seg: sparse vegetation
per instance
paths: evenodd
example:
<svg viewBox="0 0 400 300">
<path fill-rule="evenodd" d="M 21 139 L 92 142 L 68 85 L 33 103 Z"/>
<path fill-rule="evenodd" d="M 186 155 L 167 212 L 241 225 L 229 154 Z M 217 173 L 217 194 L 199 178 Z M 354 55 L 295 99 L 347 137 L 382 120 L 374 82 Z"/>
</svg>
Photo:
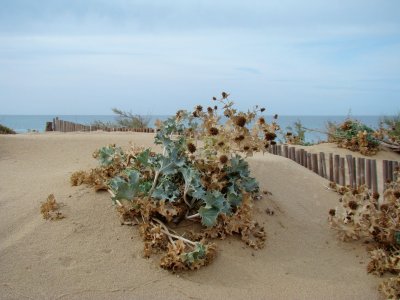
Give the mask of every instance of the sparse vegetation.
<svg viewBox="0 0 400 300">
<path fill-rule="evenodd" d="M 328 132 L 328 142 L 335 143 L 340 147 L 348 149 L 352 151 L 359 152 L 364 155 L 373 155 L 377 153 L 379 149 L 379 141 L 377 138 L 377 133 L 373 129 L 358 121 L 348 118 L 341 124 L 337 124 L 332 122 L 328 122 L 327 126 Z"/>
<path fill-rule="evenodd" d="M 172 117 L 160 124 L 155 137 L 155 143 L 163 147 L 162 153 L 155 153 L 151 149 L 135 148 L 125 151 L 114 145 L 101 148 L 94 155 L 100 163 L 99 167 L 88 172 L 80 171 L 72 175 L 71 182 L 74 186 L 83 183 L 91 185 L 98 189 L 108 189 L 120 213 L 122 224 L 138 225 L 144 244 L 144 257 L 150 257 L 153 253 L 162 252 L 160 267 L 174 271 L 197 269 L 210 263 L 216 255 L 216 245 L 209 240 L 238 234 L 246 244 L 255 249 L 263 248 L 266 237 L 264 229 L 253 219 L 252 208 L 254 200 L 260 198 L 258 182 L 250 174 L 249 166 L 243 156 L 249 156 L 258 151 L 265 151 L 276 138 L 275 131 L 278 127 L 276 123 L 267 124 L 263 117 L 256 116 L 265 109 L 257 107 L 247 113 L 239 112 L 233 107 L 233 102 L 229 101 L 227 93 L 222 93 L 221 99 L 213 98 L 215 104 L 205 109 L 198 104 L 192 112 L 180 110 Z M 226 124 L 220 124 L 220 111 L 227 119 Z M 249 128 L 249 124 L 254 124 L 254 128 Z"/>
<path fill-rule="evenodd" d="M 41 213 L 44 219 L 53 221 L 58 220 L 65 218 L 65 216 L 59 211 L 60 207 L 60 206 L 56 201 L 54 194 L 50 194 L 45 202 L 42 203 L 41 208 Z"/>
<path fill-rule="evenodd" d="M 17 133 L 13 130 L 5 126 L 0 124 L 0 134 L 15 134 Z"/>
<path fill-rule="evenodd" d="M 148 128 L 150 120 L 150 117 L 146 116 L 139 115 L 135 115 L 130 112 L 123 111 L 119 109 L 115 108 L 112 109 L 113 113 L 117 115 L 117 123 L 119 127 L 136 128 Z"/>
<path fill-rule="evenodd" d="M 286 127 L 286 133 L 284 133 L 284 139 L 287 144 L 293 145 L 297 145 L 308 146 L 312 144 L 310 143 L 305 141 L 305 138 L 306 130 L 300 120 L 296 120 L 298 121 L 294 122 L 293 126 L 290 126 Z"/>
<path fill-rule="evenodd" d="M 385 274 L 390 274 L 395 277 L 386 279 L 380 284 L 379 289 L 387 299 L 400 299 L 400 174 L 397 169 L 397 181 L 388 184 L 381 201 L 378 194 L 373 194 L 363 186 L 355 190 L 343 186 L 339 190 L 342 195 L 340 202 L 336 209 L 331 209 L 329 213 L 329 219 L 331 227 L 337 231 L 341 239 L 345 241 L 354 240 L 365 240 L 368 244 L 371 260 L 367 267 L 367 271 L 376 275 L 381 276 Z"/>
</svg>

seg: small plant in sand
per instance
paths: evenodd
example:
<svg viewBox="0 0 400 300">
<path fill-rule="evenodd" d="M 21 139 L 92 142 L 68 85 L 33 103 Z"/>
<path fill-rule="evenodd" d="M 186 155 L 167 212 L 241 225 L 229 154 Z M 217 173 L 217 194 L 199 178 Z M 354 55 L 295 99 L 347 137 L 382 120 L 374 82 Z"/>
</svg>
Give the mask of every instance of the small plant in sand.
<svg viewBox="0 0 400 300">
<path fill-rule="evenodd" d="M 15 134 L 17 133 L 13 130 L 5 126 L 0 124 L 0 134 Z"/>
<path fill-rule="evenodd" d="M 348 149 L 352 151 L 359 152 L 364 155 L 373 155 L 377 153 L 379 149 L 379 142 L 376 137 L 376 133 L 374 130 L 358 121 L 349 118 L 341 124 L 336 124 L 332 122 L 328 123 L 328 142 L 335 143 L 340 147 Z"/>
<path fill-rule="evenodd" d="M 380 140 L 382 145 L 383 145 L 393 150 L 393 151 L 400 152 L 400 112 L 397 116 L 387 117 L 387 116 L 382 118 L 380 127 L 378 133 L 378 137 Z"/>
<path fill-rule="evenodd" d="M 300 120 L 299 120 L 295 122 L 294 122 L 293 126 L 290 126 L 286 127 L 286 132 L 284 135 L 284 139 L 287 144 L 294 145 L 299 145 L 308 146 L 312 144 L 305 141 L 305 136 L 306 130 L 303 126 Z"/>
<path fill-rule="evenodd" d="M 387 184 L 382 200 L 379 201 L 379 194 L 372 194 L 366 187 L 361 187 L 356 190 L 351 190 L 350 188 L 342 187 L 340 192 L 344 195 L 340 198 L 340 203 L 336 209 L 329 210 L 329 219 L 331 227 L 337 231 L 342 240 L 366 240 L 369 244 L 369 251 L 371 259 L 367 269 L 368 272 L 380 276 L 386 273 L 397 276 L 386 280 L 379 287 L 380 291 L 389 299 L 400 299 L 400 175 L 397 171 L 397 181 Z"/>
<path fill-rule="evenodd" d="M 53 221 L 56 220 L 60 220 L 66 217 L 59 211 L 60 206 L 56 201 L 54 194 L 50 194 L 45 202 L 42 203 L 41 208 L 41 213 L 44 219 Z"/>
<path fill-rule="evenodd" d="M 175 271 L 199 268 L 210 263 L 216 255 L 216 245 L 208 240 L 238 234 L 246 244 L 256 249 L 263 247 L 265 240 L 265 230 L 253 219 L 252 212 L 253 200 L 260 198 L 258 182 L 250 175 L 249 167 L 244 156 L 248 156 L 257 151 L 265 151 L 276 137 L 275 130 L 278 125 L 266 123 L 265 119 L 256 115 L 265 109 L 257 107 L 247 112 L 238 112 L 225 92 L 220 99 L 213 98 L 215 104 L 205 109 L 198 104 L 192 112 L 180 110 L 174 116 L 160 124 L 155 136 L 155 143 L 162 146 L 162 153 L 154 153 L 151 149 L 133 148 L 125 152 L 114 145 L 102 148 L 94 154 L 101 166 L 88 172 L 78 172 L 72 175 L 71 181 L 73 185 L 84 183 L 92 185 L 98 189 L 108 189 L 122 217 L 123 224 L 137 225 L 144 242 L 144 255 L 148 257 L 157 252 L 163 253 L 160 262 L 161 267 Z M 226 118 L 226 123 L 221 123 L 221 112 Z M 248 124 L 255 124 L 251 129 Z"/>
</svg>

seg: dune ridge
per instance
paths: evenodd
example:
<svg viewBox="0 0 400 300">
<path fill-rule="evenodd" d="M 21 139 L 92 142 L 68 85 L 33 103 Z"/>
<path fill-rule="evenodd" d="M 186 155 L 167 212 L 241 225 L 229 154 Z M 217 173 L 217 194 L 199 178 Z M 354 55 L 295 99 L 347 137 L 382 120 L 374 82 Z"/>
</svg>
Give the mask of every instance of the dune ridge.
<svg viewBox="0 0 400 300">
<path fill-rule="evenodd" d="M 261 188 L 270 191 L 273 195 L 266 196 L 255 204 L 256 219 L 265 226 L 267 234 L 266 247 L 258 252 L 246 247 L 238 239 L 232 238 L 219 242 L 219 255 L 211 265 L 196 272 L 172 274 L 159 268 L 157 259 L 142 259 L 142 245 L 138 231 L 134 228 L 121 225 L 107 193 L 96 193 L 88 187 L 70 187 L 69 177 L 73 171 L 94 167 L 97 163 L 90 154 L 98 148 L 113 142 L 127 148 L 130 142 L 147 147 L 153 147 L 153 134 L 131 133 L 70 133 L 24 134 L 13 136 L 0 136 L 0 266 L 0 299 L 11 299 L 210 299 L 379 299 L 377 288 L 380 279 L 366 273 L 367 254 L 364 247 L 355 243 L 343 243 L 337 240 L 334 231 L 330 230 L 327 221 L 328 210 L 336 205 L 339 196 L 325 188 L 327 181 L 308 170 L 285 158 L 268 154 L 258 154 L 249 159 L 252 173 L 260 183 Z M 55 222 L 45 222 L 39 212 L 40 204 L 51 192 L 63 204 L 62 211 L 67 219 Z M 335 149 L 331 144 L 314 146 L 315 151 L 343 153 L 344 149 Z M 267 208 L 275 212 L 272 216 L 266 213 Z"/>
</svg>

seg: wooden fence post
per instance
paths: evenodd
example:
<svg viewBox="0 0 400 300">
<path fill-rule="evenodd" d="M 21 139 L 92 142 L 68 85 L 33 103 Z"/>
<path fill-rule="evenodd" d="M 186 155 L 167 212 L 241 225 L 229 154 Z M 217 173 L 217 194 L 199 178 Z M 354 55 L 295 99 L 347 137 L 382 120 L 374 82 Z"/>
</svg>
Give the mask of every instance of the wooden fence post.
<svg viewBox="0 0 400 300">
<path fill-rule="evenodd" d="M 383 169 L 383 190 L 385 190 L 385 187 L 388 180 L 388 162 L 387 160 L 383 160 L 382 171 Z"/>
<path fill-rule="evenodd" d="M 390 182 L 393 182 L 394 177 L 393 174 L 393 163 L 394 163 L 393 161 L 389 161 L 388 164 L 388 176 L 389 174 L 388 178 Z"/>
<path fill-rule="evenodd" d="M 339 180 L 339 184 L 343 186 L 346 186 L 346 182 L 345 165 L 345 158 L 342 158 L 341 156 L 340 161 L 340 165 L 339 169 L 340 167 Z"/>
<path fill-rule="evenodd" d="M 368 159 L 366 161 L 366 184 L 369 189 L 371 189 L 371 161 L 372 160 Z"/>
<path fill-rule="evenodd" d="M 308 169 L 311 170 L 312 170 L 312 155 L 311 153 L 307 153 L 307 161 Z"/>
<path fill-rule="evenodd" d="M 351 188 L 354 188 L 355 186 L 353 168 L 353 160 L 352 155 L 346 155 L 347 165 L 348 165 L 349 181 Z"/>
<path fill-rule="evenodd" d="M 373 193 L 378 193 L 377 175 L 377 165 L 376 160 L 371 160 L 371 173 L 372 185 L 372 189 Z"/>
<path fill-rule="evenodd" d="M 361 158 L 360 161 L 360 166 L 359 164 L 361 178 L 360 181 L 361 181 L 361 185 L 365 185 L 366 184 L 365 167 L 365 158 Z"/>
<path fill-rule="evenodd" d="M 334 158 L 334 180 L 336 184 L 339 184 L 339 178 L 340 170 L 339 172 L 340 162 L 340 157 L 339 155 L 335 155 Z"/>
<path fill-rule="evenodd" d="M 329 153 L 329 180 L 332 182 L 334 182 L 334 177 L 333 162 L 333 154 L 331 153 Z"/>
<path fill-rule="evenodd" d="M 288 150 L 288 145 L 284 145 L 283 148 L 283 156 L 287 158 L 289 157 Z"/>
<path fill-rule="evenodd" d="M 312 164 L 313 172 L 317 174 L 318 174 L 318 154 L 314 153 L 312 155 Z"/>
<path fill-rule="evenodd" d="M 308 168 L 308 162 L 307 155 L 308 155 L 307 151 L 304 151 L 303 154 L 303 161 L 304 165 L 302 165 L 306 168 Z"/>
</svg>

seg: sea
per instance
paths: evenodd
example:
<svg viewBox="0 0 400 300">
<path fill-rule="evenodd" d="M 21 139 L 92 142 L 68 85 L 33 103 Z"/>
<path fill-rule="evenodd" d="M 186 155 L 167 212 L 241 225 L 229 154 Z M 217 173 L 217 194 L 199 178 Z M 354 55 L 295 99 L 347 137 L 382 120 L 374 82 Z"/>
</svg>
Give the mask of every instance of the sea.
<svg viewBox="0 0 400 300">
<path fill-rule="evenodd" d="M 116 122 L 116 115 L 60 115 L 56 116 L 52 115 L 0 115 L 0 124 L 4 125 L 12 129 L 18 133 L 37 132 L 44 132 L 46 123 L 53 120 L 53 118 L 57 117 L 62 120 L 68 121 L 81 124 L 89 125 L 96 121 L 109 122 Z M 327 123 L 329 122 L 340 123 L 350 116 L 279 116 L 277 122 L 284 131 L 289 127 L 294 127 L 295 122 L 300 121 L 304 127 L 311 130 L 306 132 L 305 136 L 306 142 L 314 143 L 327 140 L 327 135 L 321 132 L 326 132 Z M 378 128 L 381 120 L 381 116 L 353 116 L 352 114 L 351 118 L 359 121 L 374 129 Z M 168 115 L 153 115 L 149 116 L 145 116 L 150 118 L 149 127 L 154 127 L 154 123 L 157 119 L 162 121 L 171 116 Z M 265 116 L 267 122 L 271 122 L 274 118 L 271 116 Z M 278 139 L 283 137 L 278 134 Z"/>
</svg>

